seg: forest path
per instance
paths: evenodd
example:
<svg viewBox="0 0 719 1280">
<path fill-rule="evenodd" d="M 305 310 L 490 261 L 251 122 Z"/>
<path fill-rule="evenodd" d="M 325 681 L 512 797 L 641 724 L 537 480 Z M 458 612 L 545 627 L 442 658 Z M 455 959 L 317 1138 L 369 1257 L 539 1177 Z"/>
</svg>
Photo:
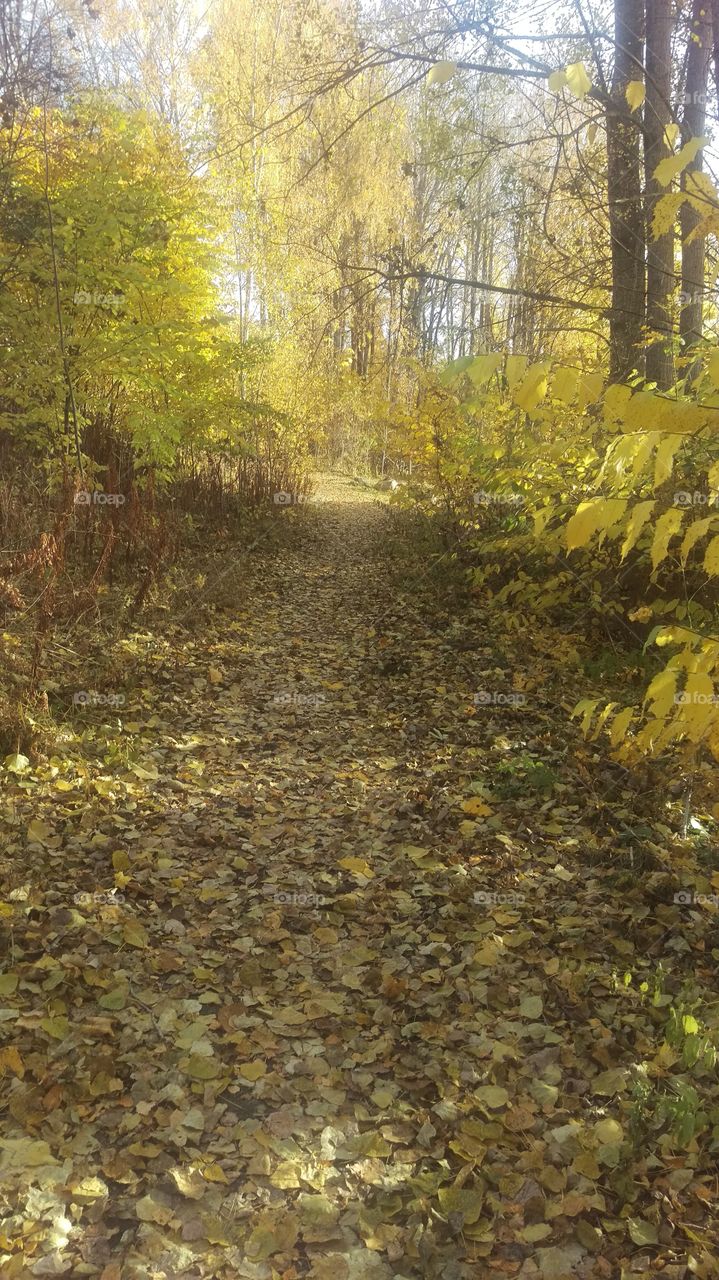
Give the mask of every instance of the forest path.
<svg viewBox="0 0 719 1280">
<path fill-rule="evenodd" d="M 10 852 L 28 850 L 13 880 L 14 947 L 3 992 L 18 1058 L 4 1060 L 12 1082 L 0 1151 L 16 1217 L 39 1224 L 26 1242 L 31 1274 L 85 1274 L 112 1280 L 153 1275 L 345 1280 L 433 1277 L 610 1275 L 596 1251 L 634 1249 L 616 1215 L 624 1200 L 607 1192 L 626 1120 L 627 1066 L 651 1045 L 656 1012 L 615 980 L 659 934 L 627 894 L 612 895 L 576 858 L 581 845 L 574 738 L 554 733 L 539 682 L 544 657 L 518 640 L 511 659 L 470 620 L 456 621 L 384 502 L 348 481 L 324 478 L 314 503 L 283 513 L 294 528 L 280 554 L 261 547 L 210 574 L 182 619 L 129 637 L 115 664 L 123 718 L 91 706 L 83 758 L 71 756 L 53 812 L 28 828 L 27 796 L 18 791 Z M 403 559 L 407 584 L 400 595 L 387 567 Z M 206 613 L 226 575 L 231 603 Z M 95 898 L 116 884 L 125 901 Z M 506 701 L 524 687 L 524 706 Z M 480 689 L 495 701 L 473 705 Z"/>
</svg>

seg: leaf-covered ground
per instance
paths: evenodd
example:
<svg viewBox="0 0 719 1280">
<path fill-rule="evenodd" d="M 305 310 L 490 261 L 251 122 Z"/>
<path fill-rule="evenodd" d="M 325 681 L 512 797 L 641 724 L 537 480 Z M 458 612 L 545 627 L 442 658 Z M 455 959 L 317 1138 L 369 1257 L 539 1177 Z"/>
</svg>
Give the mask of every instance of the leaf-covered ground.
<svg viewBox="0 0 719 1280">
<path fill-rule="evenodd" d="M 279 514 L 289 535 L 280 551 L 265 543 L 215 560 L 182 614 L 159 614 L 116 645 L 98 698 L 76 708 L 51 758 L 8 761 L 4 772 L 0 1090 L 1 1262 L 3 1275 L 229 1277 L 382 1280 L 422 1277 L 581 1277 L 717 1275 L 716 1168 L 719 1116 L 710 1041 L 716 1030 L 716 903 L 674 902 L 677 890 L 716 892 L 716 861 L 702 869 L 680 838 L 665 791 L 637 784 L 569 726 L 577 657 L 572 636 L 526 635 L 518 618 L 485 617 L 481 601 L 459 612 L 446 593 L 441 562 L 431 574 L 393 511 L 360 485 L 325 479 L 314 503 Z"/>
</svg>

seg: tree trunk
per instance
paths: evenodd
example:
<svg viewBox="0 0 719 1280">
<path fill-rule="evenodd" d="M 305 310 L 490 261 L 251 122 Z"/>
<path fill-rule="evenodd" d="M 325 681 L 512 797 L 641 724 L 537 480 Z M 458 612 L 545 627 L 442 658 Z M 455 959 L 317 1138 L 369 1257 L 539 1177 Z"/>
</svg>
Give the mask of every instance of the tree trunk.
<svg viewBox="0 0 719 1280">
<path fill-rule="evenodd" d="M 706 98 L 709 60 L 711 49 L 711 20 L 706 0 L 694 0 L 690 25 L 682 132 L 683 142 L 703 134 L 706 121 Z M 680 223 L 682 242 L 682 289 L 680 319 L 680 333 L 684 352 L 701 340 L 702 334 L 705 252 L 705 238 L 696 236 L 689 244 L 688 239 L 700 220 L 700 215 L 686 201 L 681 210 Z M 701 150 L 695 159 L 682 173 L 682 190 L 691 189 L 692 175 L 702 170 L 703 159 Z M 691 379 L 695 366 L 687 370 L 687 379 Z"/>
<path fill-rule="evenodd" d="M 674 265 L 674 234 L 673 229 L 657 239 L 652 235 L 652 219 L 656 202 L 666 191 L 653 177 L 656 166 L 670 153 L 665 138 L 665 128 L 671 119 L 671 62 L 672 0 L 648 0 L 646 16 L 646 96 L 644 117 L 647 235 L 647 323 L 650 329 L 665 336 L 649 343 L 646 355 L 646 377 L 664 391 L 674 383 L 674 367 L 672 345 L 671 297 L 675 286 Z"/>
<path fill-rule="evenodd" d="M 713 54 L 715 88 L 719 96 L 719 0 L 711 0 L 712 28 Z"/>
<path fill-rule="evenodd" d="M 612 263 L 612 297 L 610 319 L 610 375 L 612 382 L 624 379 L 635 369 L 643 372 L 643 354 L 642 333 L 645 317 L 645 233 L 641 183 L 640 132 L 631 117 L 625 94 L 628 82 L 642 78 L 644 7 L 643 0 L 615 0 L 615 57 L 610 100 L 607 106 L 608 197 Z"/>
</svg>

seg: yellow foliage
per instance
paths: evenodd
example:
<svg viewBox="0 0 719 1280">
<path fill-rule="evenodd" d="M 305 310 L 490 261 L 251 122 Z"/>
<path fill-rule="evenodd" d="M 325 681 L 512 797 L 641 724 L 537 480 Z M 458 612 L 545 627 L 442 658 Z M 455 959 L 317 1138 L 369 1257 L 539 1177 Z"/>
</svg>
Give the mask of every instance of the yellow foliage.
<svg viewBox="0 0 719 1280">
<path fill-rule="evenodd" d="M 691 138 L 676 154 L 662 160 L 657 166 L 654 172 L 654 177 L 662 186 L 666 186 L 675 178 L 679 176 L 688 165 L 694 161 L 698 153 L 710 140 L 704 136 Z"/>
<path fill-rule="evenodd" d="M 621 559 L 624 560 L 629 552 L 636 544 L 644 527 L 651 516 L 656 505 L 655 500 L 646 500 L 635 505 L 632 510 L 627 526 L 627 531 L 621 549 Z"/>
<path fill-rule="evenodd" d="M 678 532 L 682 523 L 684 513 L 682 509 L 672 508 L 664 513 L 657 521 L 651 551 L 652 566 L 655 570 L 668 554 L 669 543 Z"/>
<path fill-rule="evenodd" d="M 547 394 L 548 380 L 548 366 L 546 362 L 538 362 L 529 367 L 521 383 L 514 391 L 513 396 L 515 404 L 529 413 L 537 407 Z"/>
<path fill-rule="evenodd" d="M 719 575 L 719 534 L 712 539 L 707 548 L 704 560 L 704 567 L 707 572 L 713 576 Z"/>
<path fill-rule="evenodd" d="M 626 87 L 625 94 L 626 100 L 632 112 L 641 107 L 644 102 L 646 94 L 645 86 L 642 81 L 635 80 L 628 83 Z"/>
<path fill-rule="evenodd" d="M 627 503 L 625 499 L 598 497 L 579 504 L 577 510 L 568 522 L 566 533 L 566 543 L 569 550 L 581 547 L 587 544 L 595 534 L 601 531 L 605 533 L 621 519 L 626 509 Z"/>
</svg>

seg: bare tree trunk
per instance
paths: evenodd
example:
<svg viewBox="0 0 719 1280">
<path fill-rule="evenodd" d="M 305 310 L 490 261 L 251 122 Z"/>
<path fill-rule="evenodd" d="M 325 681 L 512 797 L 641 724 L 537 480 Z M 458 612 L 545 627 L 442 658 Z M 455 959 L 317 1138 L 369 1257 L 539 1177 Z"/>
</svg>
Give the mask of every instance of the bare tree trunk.
<svg viewBox="0 0 719 1280">
<path fill-rule="evenodd" d="M 714 75 L 715 85 L 717 94 L 719 95 L 719 0 L 711 0 L 712 28 Z"/>
<path fill-rule="evenodd" d="M 694 0 L 690 25 L 682 132 L 684 141 L 703 135 L 706 121 L 706 97 L 712 28 L 706 0 Z M 682 241 L 682 290 L 680 318 L 680 334 L 685 351 L 701 340 L 702 334 L 705 252 L 705 237 L 694 237 L 689 243 L 689 238 L 700 220 L 700 216 L 686 201 L 680 212 L 680 226 Z M 692 175 L 703 170 L 702 151 L 682 174 L 682 190 L 691 189 Z M 694 369 L 688 369 L 687 379 L 693 375 Z"/>
<path fill-rule="evenodd" d="M 645 316 L 645 234 L 641 182 L 640 133 L 631 117 L 625 94 L 628 82 L 642 77 L 644 0 L 615 0 L 615 58 L 610 100 L 607 106 L 608 197 L 612 263 L 612 302 L 610 318 L 610 376 L 613 381 L 625 379 L 634 368 L 643 371 L 642 333 Z"/>
<path fill-rule="evenodd" d="M 653 177 L 656 167 L 669 153 L 664 131 L 671 118 L 671 58 L 672 0 L 648 0 L 646 14 L 646 96 L 644 117 L 647 235 L 647 323 L 650 329 L 666 336 L 649 343 L 646 355 L 646 377 L 662 390 L 669 389 L 675 378 L 672 344 L 671 298 L 675 284 L 674 267 L 674 230 L 654 239 L 652 232 L 652 219 L 657 200 L 665 191 Z"/>
</svg>

